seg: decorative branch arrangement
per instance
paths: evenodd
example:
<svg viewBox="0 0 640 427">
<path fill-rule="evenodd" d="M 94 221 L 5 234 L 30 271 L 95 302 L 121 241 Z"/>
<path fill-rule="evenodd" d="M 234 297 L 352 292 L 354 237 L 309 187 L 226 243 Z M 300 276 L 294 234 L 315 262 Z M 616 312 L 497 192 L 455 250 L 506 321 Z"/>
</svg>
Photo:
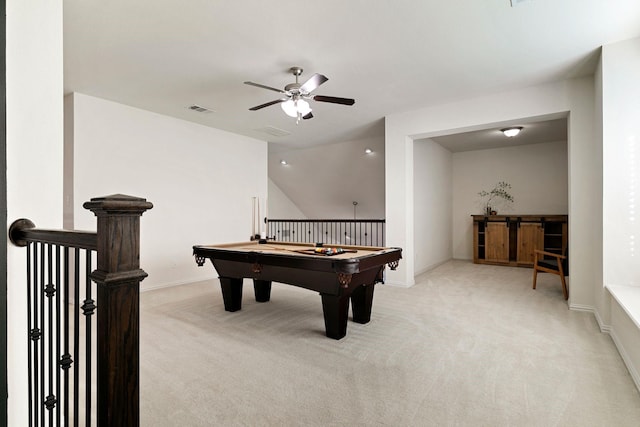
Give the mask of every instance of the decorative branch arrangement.
<svg viewBox="0 0 640 427">
<path fill-rule="evenodd" d="M 499 181 L 492 190 L 488 191 L 483 190 L 477 193 L 483 199 L 483 205 L 486 215 L 495 214 L 496 210 L 494 209 L 498 203 L 513 203 L 514 197 L 507 191 L 511 189 L 511 185 L 505 181 Z"/>
</svg>

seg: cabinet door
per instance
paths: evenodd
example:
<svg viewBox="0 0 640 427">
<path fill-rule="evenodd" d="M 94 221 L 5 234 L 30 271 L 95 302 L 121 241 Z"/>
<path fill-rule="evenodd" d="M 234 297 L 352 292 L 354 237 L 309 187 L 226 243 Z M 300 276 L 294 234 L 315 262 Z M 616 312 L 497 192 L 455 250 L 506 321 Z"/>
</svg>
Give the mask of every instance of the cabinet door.
<svg viewBox="0 0 640 427">
<path fill-rule="evenodd" d="M 544 245 L 544 232 L 541 223 L 520 223 L 518 228 L 517 245 L 517 262 L 521 264 L 529 264 L 533 265 L 534 259 L 534 249 L 543 249 Z"/>
<path fill-rule="evenodd" d="M 486 261 L 499 262 L 509 262 L 509 229 L 506 222 L 497 222 L 495 223 L 487 223 L 485 233 L 485 246 L 486 252 L 485 257 Z"/>
</svg>

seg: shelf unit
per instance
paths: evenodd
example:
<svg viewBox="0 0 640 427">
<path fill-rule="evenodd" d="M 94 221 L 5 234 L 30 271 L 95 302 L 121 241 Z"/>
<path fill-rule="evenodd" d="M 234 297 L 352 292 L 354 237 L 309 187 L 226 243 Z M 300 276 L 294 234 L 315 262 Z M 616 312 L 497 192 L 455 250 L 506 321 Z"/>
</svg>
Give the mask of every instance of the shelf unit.
<svg viewBox="0 0 640 427">
<path fill-rule="evenodd" d="M 568 215 L 472 215 L 473 221 L 473 257 L 474 263 L 531 267 L 534 261 L 533 255 L 535 249 L 542 249 L 549 252 L 564 254 L 566 250 L 568 239 Z"/>
</svg>

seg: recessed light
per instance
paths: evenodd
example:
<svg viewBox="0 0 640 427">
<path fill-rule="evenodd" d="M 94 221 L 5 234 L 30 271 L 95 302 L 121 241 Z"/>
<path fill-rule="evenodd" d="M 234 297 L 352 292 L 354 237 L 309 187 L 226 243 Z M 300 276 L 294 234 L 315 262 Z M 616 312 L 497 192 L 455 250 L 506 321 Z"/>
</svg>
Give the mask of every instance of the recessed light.
<svg viewBox="0 0 640 427">
<path fill-rule="evenodd" d="M 282 160 L 279 162 L 283 165 L 287 165 L 288 164 L 286 160 Z"/>
<path fill-rule="evenodd" d="M 371 148 L 366 148 L 365 151 L 366 154 L 370 154 L 373 153 L 373 150 L 369 149 Z"/>
<path fill-rule="evenodd" d="M 523 127 L 519 126 L 515 126 L 517 127 L 512 127 L 501 129 L 501 132 L 503 132 L 505 136 L 509 137 L 513 137 L 519 134 Z"/>
</svg>

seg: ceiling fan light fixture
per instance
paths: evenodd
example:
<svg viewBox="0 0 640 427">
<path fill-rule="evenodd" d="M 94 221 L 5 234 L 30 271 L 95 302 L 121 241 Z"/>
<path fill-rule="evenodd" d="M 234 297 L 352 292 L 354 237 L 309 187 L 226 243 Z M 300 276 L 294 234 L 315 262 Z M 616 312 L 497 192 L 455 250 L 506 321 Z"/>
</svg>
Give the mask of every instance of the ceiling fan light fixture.
<svg viewBox="0 0 640 427">
<path fill-rule="evenodd" d="M 302 99 L 298 99 L 294 101 L 292 98 L 280 104 L 282 109 L 288 116 L 295 118 L 299 118 L 305 116 L 311 112 L 312 110 L 308 102 Z"/>
<path fill-rule="evenodd" d="M 513 137 L 519 134 L 520 132 L 523 128 L 522 126 L 515 126 L 517 127 L 512 127 L 501 129 L 501 131 L 505 136 L 509 137 Z"/>
<path fill-rule="evenodd" d="M 303 116 L 307 115 L 308 114 L 312 111 L 308 102 L 302 99 L 301 99 L 297 101 L 297 111 Z"/>
<path fill-rule="evenodd" d="M 289 116 L 295 118 L 297 117 L 298 113 L 295 103 L 293 100 L 289 99 L 281 104 L 281 107 L 284 112 Z"/>
</svg>

